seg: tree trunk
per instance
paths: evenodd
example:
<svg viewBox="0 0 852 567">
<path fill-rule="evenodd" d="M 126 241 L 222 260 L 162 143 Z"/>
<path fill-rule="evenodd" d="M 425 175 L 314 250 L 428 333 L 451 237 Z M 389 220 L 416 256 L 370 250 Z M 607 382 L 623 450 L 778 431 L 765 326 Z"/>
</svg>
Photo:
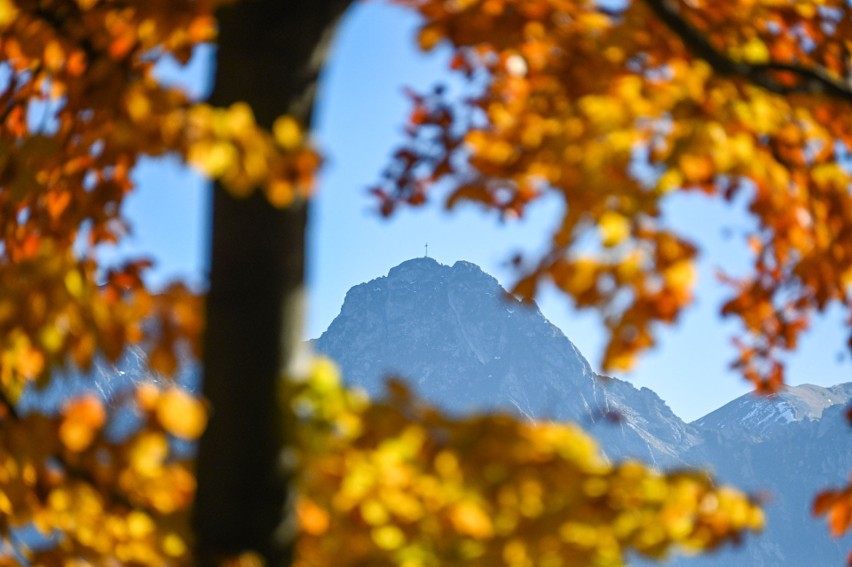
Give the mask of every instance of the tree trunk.
<svg viewBox="0 0 852 567">
<path fill-rule="evenodd" d="M 222 558 L 250 550 L 258 551 L 271 566 L 291 563 L 294 525 L 286 508 L 288 477 L 279 459 L 287 440 L 277 386 L 301 341 L 307 205 L 304 201 L 285 209 L 275 209 L 259 191 L 245 199 L 234 198 L 218 185 L 214 188 L 209 291 L 206 306 L 207 329 L 204 341 L 204 394 L 213 406 L 209 426 L 201 440 L 197 464 L 198 486 L 193 521 L 196 538 L 196 557 L 199 565 L 216 565 Z M 269 128 L 276 117 L 288 113 L 309 126 L 318 76 L 327 55 L 333 28 L 350 0 L 247 0 L 223 7 L 219 12 L 219 45 L 215 87 L 210 102 L 223 106 L 242 100 L 252 105 L 258 123 Z"/>
</svg>

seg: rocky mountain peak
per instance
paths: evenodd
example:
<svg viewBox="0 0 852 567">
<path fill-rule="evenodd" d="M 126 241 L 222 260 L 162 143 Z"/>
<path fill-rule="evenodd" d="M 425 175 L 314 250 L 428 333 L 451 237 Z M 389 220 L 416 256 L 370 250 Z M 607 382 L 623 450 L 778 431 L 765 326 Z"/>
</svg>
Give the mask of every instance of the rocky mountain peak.
<svg viewBox="0 0 852 567">
<path fill-rule="evenodd" d="M 418 280 L 427 280 L 445 275 L 449 268 L 432 258 L 426 257 L 420 257 L 407 260 L 389 270 L 388 279 L 398 279 L 411 281 Z"/>
<path fill-rule="evenodd" d="M 473 263 L 460 261 L 448 267 L 430 258 L 415 258 L 390 269 L 387 275 L 353 287 L 347 295 L 340 313 L 315 344 L 317 350 L 334 358 L 341 366 L 346 380 L 367 390 L 372 395 L 381 395 L 384 379 L 390 375 L 403 376 L 421 396 L 451 412 L 507 411 L 532 419 L 570 420 L 593 426 L 591 432 L 606 441 L 610 456 L 633 456 L 667 465 L 676 462 L 674 446 L 691 441 L 691 430 L 650 390 L 639 391 L 624 381 L 596 376 L 586 359 L 563 333 L 548 321 L 534 305 L 526 305 L 508 294 L 497 281 Z M 623 421 L 613 424 L 603 416 L 623 415 Z"/>
</svg>

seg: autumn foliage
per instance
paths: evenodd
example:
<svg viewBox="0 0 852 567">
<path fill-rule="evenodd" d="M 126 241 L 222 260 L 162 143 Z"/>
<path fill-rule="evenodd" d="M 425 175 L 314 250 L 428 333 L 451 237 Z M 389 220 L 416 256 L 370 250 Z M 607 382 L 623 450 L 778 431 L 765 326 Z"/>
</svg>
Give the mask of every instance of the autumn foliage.
<svg viewBox="0 0 852 567">
<path fill-rule="evenodd" d="M 696 246 L 668 228 L 661 212 L 665 197 L 675 191 L 695 191 L 747 208 L 757 227 L 744 241 L 754 258 L 751 273 L 719 275 L 732 292 L 720 313 L 741 320 L 743 330 L 734 340 L 741 354 L 732 364 L 759 390 L 770 393 L 784 384 L 783 352 L 793 350 L 814 315 L 837 303 L 852 317 L 852 173 L 849 166 L 852 122 L 837 118 L 848 114 L 851 95 L 852 58 L 847 54 L 852 18 L 847 2 L 678 2 L 667 0 L 636 1 L 611 9 L 594 2 L 476 0 L 449 3 L 438 0 L 399 0 L 425 16 L 418 40 L 424 50 L 446 41 L 455 50 L 451 68 L 484 87 L 480 94 L 463 101 L 449 100 L 442 91 L 412 96 L 410 142 L 397 152 L 390 182 L 377 189 L 387 214 L 400 202 L 423 203 L 429 186 L 449 185 L 448 207 L 470 200 L 511 218 L 537 198 L 554 192 L 565 201 L 566 213 L 545 255 L 517 262 L 523 271 L 514 292 L 533 298 L 540 281 L 550 280 L 579 306 L 599 310 L 610 336 L 602 366 L 614 370 L 630 369 L 641 352 L 655 344 L 654 324 L 673 323 L 694 295 Z M 828 515 L 835 535 L 852 526 L 848 490 L 822 494 L 814 512 Z"/>
<path fill-rule="evenodd" d="M 758 505 L 739 491 L 715 486 L 707 474 L 691 471 L 660 473 L 632 460 L 615 465 L 604 459 L 594 441 L 575 425 L 525 422 L 504 414 L 452 419 L 412 396 L 401 382 L 391 383 L 388 400 L 370 403 L 358 394 L 341 390 L 333 365 L 319 360 L 307 380 L 294 385 L 286 395 L 296 414 L 302 451 L 299 465 L 301 497 L 296 509 L 304 532 L 299 541 L 297 566 L 354 565 L 458 565 L 559 566 L 622 565 L 629 550 L 660 559 L 676 548 L 690 552 L 712 549 L 729 540 L 738 540 L 742 531 L 761 529 L 764 517 Z"/>
<path fill-rule="evenodd" d="M 746 206 L 757 227 L 744 243 L 753 251 L 753 270 L 749 274 L 723 277 L 733 292 L 721 313 L 741 319 L 739 369 L 759 388 L 772 391 L 784 382 L 779 353 L 794 348 L 812 316 L 834 302 L 849 307 L 852 278 L 852 203 L 848 157 L 852 140 L 852 123 L 836 118 L 845 114 L 852 99 L 847 39 L 852 31 L 850 8 L 846 2 L 713 2 L 635 1 L 611 10 L 591 1 L 531 0 L 473 0 L 469 1 L 399 0 L 425 16 L 418 40 L 425 50 L 445 41 L 455 50 L 451 68 L 484 87 L 479 95 L 457 102 L 442 93 L 413 94 L 409 144 L 398 151 L 390 182 L 379 190 L 387 213 L 399 202 L 421 203 L 428 188 L 440 183 L 452 187 L 446 206 L 472 200 L 509 217 L 521 215 L 528 203 L 553 192 L 565 201 L 566 213 L 543 257 L 526 259 L 516 293 L 533 298 L 539 281 L 550 280 L 580 307 L 599 309 L 610 336 L 602 366 L 615 371 L 632 368 L 638 354 L 654 345 L 654 323 L 673 323 L 693 297 L 695 246 L 667 228 L 661 205 L 673 191 L 694 191 Z"/>
<path fill-rule="evenodd" d="M 750 274 L 723 276 L 732 293 L 722 312 L 743 322 L 737 366 L 759 389 L 772 390 L 784 383 L 779 353 L 793 348 L 813 315 L 836 303 L 849 308 L 852 277 L 852 199 L 848 161 L 852 144 L 850 101 L 852 10 L 846 2 L 688 2 L 649 0 L 612 4 L 580 0 L 394 0 L 424 15 L 418 42 L 427 51 L 441 42 L 453 46 L 452 68 L 479 89 L 474 97 L 458 102 L 442 91 L 411 95 L 410 142 L 396 154 L 386 183 L 375 190 L 387 215 L 402 202 L 423 204 L 436 184 L 451 188 L 446 205 L 472 200 L 511 218 L 544 194 L 557 193 L 567 210 L 544 255 L 517 261 L 522 270 L 515 292 L 532 298 L 540 281 L 551 280 L 581 307 L 600 310 L 610 338 L 603 366 L 625 370 L 653 343 L 656 323 L 674 323 L 694 294 L 696 246 L 667 227 L 660 209 L 672 192 L 695 191 L 746 206 L 757 227 L 745 242 L 754 255 Z M 190 561 L 192 541 L 185 518 L 196 488 L 187 444 L 202 435 L 208 417 L 205 403 L 173 381 L 181 348 L 197 357 L 203 327 L 200 298 L 180 282 L 155 291 L 144 283 L 150 261 L 138 257 L 117 265 L 102 265 L 97 250 L 120 241 L 129 231 L 121 206 L 134 187 L 133 170 L 143 156 L 175 155 L 239 198 L 259 190 L 278 208 L 309 197 L 320 158 L 310 146 L 305 124 L 283 115 L 266 130 L 255 121 L 250 99 L 220 109 L 192 99 L 154 73 L 160 60 L 188 61 L 197 45 L 216 40 L 215 8 L 225 0 L 0 0 L 0 535 L 15 551 L 8 562 L 174 565 Z M 298 564 L 440 565 L 457 562 L 486 565 L 618 565 L 630 549 L 657 559 L 676 547 L 696 552 L 714 547 L 761 526 L 761 512 L 749 498 L 693 472 L 659 474 L 637 463 L 608 464 L 584 433 L 569 425 L 524 423 L 504 415 L 450 419 L 394 386 L 389 401 L 370 403 L 341 388 L 328 364 L 319 361 L 308 379 L 290 385 L 281 405 L 293 413 L 300 478 Z M 134 344 L 143 347 L 159 380 L 139 383 L 108 396 L 89 394 L 70 399 L 57 411 L 20 411 L 21 393 L 63 378 L 60 369 L 90 369 L 97 357 L 114 364 Z M 850 528 L 852 506 L 848 487 L 823 493 L 814 504 L 837 535 Z M 140 426 L 118 437 L 108 432 L 121 411 L 136 414 Z M 23 544 L 23 530 L 41 533 L 42 545 Z"/>
</svg>

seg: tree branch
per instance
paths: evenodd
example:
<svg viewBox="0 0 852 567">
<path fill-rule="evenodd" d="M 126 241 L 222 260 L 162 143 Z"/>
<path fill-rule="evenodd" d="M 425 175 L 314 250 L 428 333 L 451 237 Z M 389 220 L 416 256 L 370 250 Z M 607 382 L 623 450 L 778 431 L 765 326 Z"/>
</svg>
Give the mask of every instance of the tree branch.
<svg viewBox="0 0 852 567">
<path fill-rule="evenodd" d="M 6 415 L 14 421 L 19 421 L 20 419 L 17 409 L 15 405 L 7 395 L 4 389 L 0 389 L 0 405 L 5 411 Z"/>
<path fill-rule="evenodd" d="M 707 62 L 719 75 L 739 77 L 771 92 L 783 95 L 796 94 L 824 95 L 843 101 L 852 102 L 852 83 L 840 80 L 828 74 L 824 69 L 783 62 L 751 63 L 735 60 L 718 50 L 703 33 L 692 25 L 682 16 L 673 0 L 644 0 L 660 20 L 674 33 L 680 38 L 691 52 Z M 772 76 L 777 72 L 785 72 L 795 75 L 800 81 L 794 85 L 784 85 Z"/>
</svg>

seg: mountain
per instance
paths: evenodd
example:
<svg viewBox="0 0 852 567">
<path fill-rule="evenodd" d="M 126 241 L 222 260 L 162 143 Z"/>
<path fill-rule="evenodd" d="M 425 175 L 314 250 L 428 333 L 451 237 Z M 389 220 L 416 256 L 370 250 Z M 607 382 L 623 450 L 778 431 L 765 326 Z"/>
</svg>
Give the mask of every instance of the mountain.
<svg viewBox="0 0 852 567">
<path fill-rule="evenodd" d="M 845 424 L 843 413 L 852 396 L 852 382 L 826 388 L 813 385 L 790 387 L 776 395 L 767 398 L 748 393 L 693 423 L 703 440 L 683 453 L 683 457 L 687 462 L 710 469 L 722 481 L 766 497 L 767 528 L 764 534 L 741 548 L 722 552 L 715 558 L 697 558 L 684 564 L 693 567 L 764 567 L 809 565 L 822 566 L 843 565 L 852 544 L 852 536 L 837 540 L 830 537 L 824 521 L 813 518 L 810 511 L 814 495 L 817 489 L 842 485 L 852 469 L 852 432 Z"/>
<path fill-rule="evenodd" d="M 838 405 L 847 404 L 852 397 L 852 382 L 826 388 L 808 384 L 788 388 L 772 396 L 760 396 L 753 394 L 744 395 L 694 422 L 698 428 L 709 431 L 718 431 L 722 436 L 731 437 L 749 436 L 755 440 L 764 440 L 784 430 L 780 425 L 820 419 L 826 409 Z"/>
<path fill-rule="evenodd" d="M 569 420 L 578 422 L 597 438 L 610 458 L 636 457 L 662 468 L 694 466 L 710 469 L 723 481 L 770 498 L 766 504 L 768 523 L 766 532 L 739 547 L 696 558 L 677 557 L 669 564 L 681 567 L 840 566 L 852 544 L 852 539 L 831 540 L 823 521 L 811 518 L 810 503 L 817 488 L 841 484 L 852 469 L 852 437 L 840 414 L 852 396 L 852 383 L 826 388 L 810 385 L 791 387 L 772 397 L 744 396 L 687 425 L 653 391 L 613 378 L 597 375 L 571 341 L 532 305 L 523 304 L 507 293 L 496 280 L 468 261 L 445 266 L 430 258 L 416 258 L 392 268 L 387 275 L 356 286 L 348 291 L 339 315 L 314 343 L 314 348 L 336 360 L 348 382 L 380 395 L 386 376 L 403 376 L 420 395 L 450 412 L 504 411 L 532 420 Z"/>
<path fill-rule="evenodd" d="M 387 375 L 404 376 L 420 395 L 451 412 L 506 411 L 531 419 L 573 420 L 585 425 L 607 448 L 608 455 L 614 458 L 633 456 L 661 466 L 681 465 L 680 452 L 697 441 L 695 429 L 680 420 L 658 396 L 646 388 L 639 390 L 624 381 L 598 376 L 570 340 L 544 317 L 534 305 L 525 305 L 507 293 L 496 280 L 471 263 L 460 261 L 449 267 L 427 257 L 407 261 L 391 269 L 389 274 L 349 289 L 339 315 L 315 343 L 315 348 L 338 362 L 346 379 L 377 396 Z"/>
</svg>

